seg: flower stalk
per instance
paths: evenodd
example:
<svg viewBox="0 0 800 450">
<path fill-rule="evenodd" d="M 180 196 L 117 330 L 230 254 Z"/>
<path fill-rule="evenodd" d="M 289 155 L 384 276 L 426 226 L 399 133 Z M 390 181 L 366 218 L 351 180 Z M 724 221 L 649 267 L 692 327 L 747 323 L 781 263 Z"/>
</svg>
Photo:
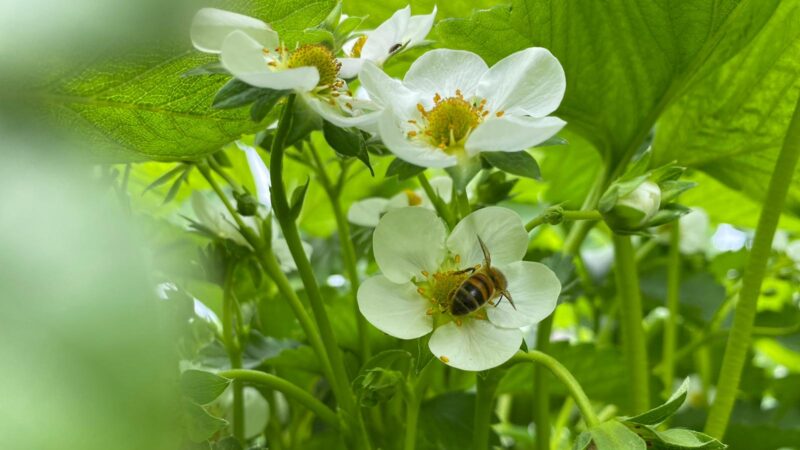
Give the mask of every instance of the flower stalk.
<svg viewBox="0 0 800 450">
<path fill-rule="evenodd" d="M 629 236 L 622 236 L 614 234 L 613 239 L 615 251 L 616 267 L 615 275 L 620 304 L 621 325 L 623 350 L 632 387 L 632 406 L 635 412 L 642 412 L 649 409 L 649 377 L 646 344 L 642 323 L 642 306 L 637 269 L 634 250 Z"/>
<path fill-rule="evenodd" d="M 663 397 L 668 398 L 671 394 L 675 368 L 675 356 L 677 337 L 677 319 L 679 310 L 681 261 L 680 246 L 680 228 L 679 221 L 675 221 L 672 226 L 670 237 L 670 245 L 667 266 L 667 303 L 668 315 L 664 330 L 662 383 L 664 387 Z"/>
<path fill-rule="evenodd" d="M 439 216 L 443 218 L 452 229 L 456 222 L 452 209 L 448 207 L 437 193 L 423 172 L 417 176 L 420 185 L 431 202 Z"/>
<path fill-rule="evenodd" d="M 303 247 L 291 208 L 289 204 L 283 179 L 283 159 L 286 139 L 292 124 L 292 112 L 296 96 L 292 94 L 287 99 L 272 146 L 270 163 L 272 197 L 273 209 L 295 263 L 308 296 L 312 311 L 333 370 L 332 386 L 341 407 L 351 415 L 357 423 L 357 439 L 362 447 L 369 448 L 369 444 L 355 399 L 351 389 L 342 354 L 333 331 L 315 275 Z"/>
<path fill-rule="evenodd" d="M 307 408 L 323 421 L 337 428 L 341 427 L 338 415 L 324 404 L 318 400 L 311 394 L 284 379 L 268 373 L 253 370 L 239 369 L 233 369 L 217 373 L 219 376 L 241 382 L 245 382 L 261 386 L 278 391 L 301 404 Z"/>
<path fill-rule="evenodd" d="M 727 344 L 717 385 L 717 394 L 706 423 L 705 432 L 715 438 L 722 438 L 726 430 L 734 404 L 754 325 L 757 303 L 771 250 L 772 242 L 800 155 L 800 98 L 796 107 L 772 174 L 759 219 L 750 255 L 744 272 L 740 296 L 735 311 L 733 324 Z"/>
<path fill-rule="evenodd" d="M 583 389 L 578 382 L 570 372 L 554 358 L 540 351 L 533 350 L 528 352 L 518 352 L 511 360 L 511 364 L 527 361 L 536 363 L 544 366 L 565 386 L 576 403 L 586 424 L 587 428 L 593 427 L 599 424 L 600 422 L 590 402 Z"/>
<path fill-rule="evenodd" d="M 498 378 L 490 373 L 479 374 L 476 377 L 476 402 L 474 414 L 474 425 L 473 429 L 474 445 L 474 450 L 485 450 L 489 449 L 489 440 L 494 401 L 493 402 L 498 383 Z"/>
<path fill-rule="evenodd" d="M 334 185 L 332 181 L 325 170 L 325 166 L 315 146 L 309 141 L 308 146 L 314 162 L 319 179 L 329 199 L 337 225 L 337 230 L 342 253 L 343 264 L 349 280 L 353 301 L 354 313 L 358 331 L 360 356 L 362 361 L 367 361 L 371 353 L 367 332 L 368 328 L 366 320 L 358 309 L 357 294 L 360 284 L 357 266 L 357 259 L 353 242 L 350 235 L 350 227 L 342 208 L 340 198 L 340 184 Z"/>
</svg>

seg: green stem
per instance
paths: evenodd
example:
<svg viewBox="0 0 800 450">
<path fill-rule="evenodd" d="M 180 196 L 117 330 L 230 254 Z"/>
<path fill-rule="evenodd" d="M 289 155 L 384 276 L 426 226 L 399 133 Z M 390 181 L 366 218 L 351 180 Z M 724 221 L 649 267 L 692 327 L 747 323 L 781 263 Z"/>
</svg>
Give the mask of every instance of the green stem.
<svg viewBox="0 0 800 450">
<path fill-rule="evenodd" d="M 371 353 L 367 332 L 368 326 L 365 318 L 360 312 L 357 300 L 357 294 L 360 286 L 360 282 L 357 267 L 357 259 L 354 245 L 350 233 L 349 223 L 341 207 L 340 194 L 337 187 L 333 185 L 326 171 L 322 160 L 319 155 L 315 146 L 310 141 L 308 147 L 316 165 L 318 176 L 330 201 L 337 225 L 338 236 L 342 252 L 343 264 L 350 282 L 354 312 L 358 332 L 361 361 L 367 361 Z"/>
<path fill-rule="evenodd" d="M 667 266 L 667 302 L 668 316 L 664 326 L 663 359 L 662 383 L 664 387 L 664 395 L 666 399 L 671 395 L 675 369 L 675 355 L 677 339 L 677 319 L 679 310 L 681 261 L 680 248 L 680 229 L 679 222 L 675 221 L 672 226 Z"/>
<path fill-rule="evenodd" d="M 646 344 L 642 322 L 642 305 L 634 250 L 629 236 L 613 235 L 615 251 L 616 265 L 616 281 L 620 302 L 620 309 L 623 350 L 632 387 L 633 401 L 632 405 L 636 413 L 643 412 L 649 409 L 649 380 Z"/>
<path fill-rule="evenodd" d="M 472 212 L 466 191 L 457 189 L 454 186 L 454 200 L 456 203 L 459 212 L 460 220 L 467 216 Z"/>
<path fill-rule="evenodd" d="M 550 450 L 558 450 L 563 430 L 566 428 L 570 415 L 575 405 L 575 402 L 572 397 L 567 397 L 563 404 L 561 409 L 556 419 L 554 428 L 556 439 L 556 441 L 552 441 Z"/>
<path fill-rule="evenodd" d="M 533 379 L 535 392 L 534 403 L 534 418 L 536 430 L 536 450 L 547 450 L 550 448 L 551 434 L 550 413 L 549 376 L 541 367 L 535 367 L 533 374 Z M 553 320 L 553 313 L 544 320 L 538 324 L 536 347 L 538 351 L 546 354 L 550 349 L 550 337 L 552 332 Z"/>
<path fill-rule="evenodd" d="M 199 164 L 198 169 L 216 193 L 236 223 L 243 236 L 253 248 L 262 268 L 275 283 L 280 293 L 284 296 L 298 321 L 303 329 L 310 344 L 319 359 L 323 376 L 329 380 L 334 380 L 333 370 L 326 350 L 319 332 L 304 307 L 288 279 L 281 269 L 273 253 L 269 248 L 250 227 L 246 225 L 237 211 L 230 202 L 227 197 L 211 174 L 207 167 Z"/>
<path fill-rule="evenodd" d="M 439 216 L 445 220 L 451 227 L 455 226 L 455 219 L 451 209 L 444 202 L 434 189 L 423 172 L 417 176 L 418 181 L 433 205 Z"/>
<path fill-rule="evenodd" d="M 740 382 L 742 371 L 749 346 L 756 312 L 757 303 L 768 260 L 771 252 L 771 245 L 800 154 L 800 98 L 799 98 L 781 150 L 778 156 L 761 212 L 749 259 L 743 275 L 743 282 L 739 300 L 735 310 L 734 320 L 722 363 L 715 401 L 708 416 L 705 431 L 713 437 L 722 438 L 725 433 Z"/>
<path fill-rule="evenodd" d="M 525 361 L 534 362 L 543 365 L 548 368 L 555 377 L 565 386 L 576 403 L 586 424 L 590 428 L 599 425 L 599 420 L 589 400 L 581 386 L 570 372 L 554 358 L 544 353 L 534 350 L 527 352 L 519 352 L 510 360 L 514 363 Z"/>
<path fill-rule="evenodd" d="M 234 191 L 239 192 L 243 192 L 240 184 L 227 173 L 213 157 L 210 157 L 206 159 L 210 168 L 221 177 L 231 186 Z"/>
<path fill-rule="evenodd" d="M 422 399 L 416 395 L 411 395 L 407 402 L 406 408 L 405 425 L 404 450 L 415 450 L 416 446 L 417 430 L 419 411 Z"/>
<path fill-rule="evenodd" d="M 536 227 L 546 223 L 555 225 L 560 223 L 563 221 L 579 221 L 583 220 L 596 221 L 601 220 L 602 216 L 600 212 L 596 210 L 576 211 L 570 211 L 548 208 L 545 212 L 534 218 L 525 225 L 526 230 L 530 232 Z"/>
<path fill-rule="evenodd" d="M 272 146 L 270 162 L 272 203 L 274 213 L 296 265 L 307 294 L 312 310 L 333 369 L 332 387 L 341 407 L 357 422 L 358 432 L 357 438 L 361 446 L 369 449 L 369 444 L 358 407 L 349 384 L 349 377 L 345 368 L 343 355 L 337 343 L 324 303 L 319 286 L 308 258 L 303 248 L 298 229 L 289 204 L 283 178 L 283 160 L 286 138 L 292 125 L 292 113 L 296 95 L 292 94 L 287 99 Z"/>
<path fill-rule="evenodd" d="M 242 368 L 242 355 L 241 344 L 238 339 L 238 331 L 235 321 L 235 314 L 233 310 L 236 306 L 231 291 L 236 266 L 228 268 L 224 283 L 223 296 L 223 312 L 222 316 L 223 334 L 232 370 Z M 234 438 L 242 444 L 245 442 L 244 419 L 245 415 L 243 397 L 243 387 L 240 381 L 234 380 L 232 384 L 233 400 L 233 416 L 232 425 Z"/>
<path fill-rule="evenodd" d="M 481 376 L 481 374 L 477 374 L 476 393 L 476 401 L 474 415 L 473 431 L 474 443 L 474 450 L 487 450 L 489 447 L 489 440 L 494 401 L 494 396 L 498 382 L 497 378 L 491 375 Z"/>
<path fill-rule="evenodd" d="M 289 398 L 295 400 L 307 408 L 315 414 L 322 420 L 337 428 L 341 426 L 338 415 L 324 404 L 318 400 L 311 394 L 291 383 L 283 379 L 271 374 L 254 370 L 238 369 L 234 369 L 220 372 L 219 376 L 237 381 L 246 382 L 266 387 L 281 392 Z"/>
</svg>

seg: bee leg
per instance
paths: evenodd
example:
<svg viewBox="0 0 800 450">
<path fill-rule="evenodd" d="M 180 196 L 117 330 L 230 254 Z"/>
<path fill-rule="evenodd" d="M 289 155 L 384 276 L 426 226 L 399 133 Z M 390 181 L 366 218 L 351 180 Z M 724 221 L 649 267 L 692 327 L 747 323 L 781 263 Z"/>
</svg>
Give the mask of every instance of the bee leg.
<svg viewBox="0 0 800 450">
<path fill-rule="evenodd" d="M 467 273 L 471 274 L 473 273 L 481 267 L 479 265 L 475 265 L 477 266 L 467 268 L 459 271 L 453 272 L 458 275 Z"/>
<path fill-rule="evenodd" d="M 506 298 L 514 309 L 515 310 L 517 310 L 510 293 L 506 290 L 502 292 L 501 295 Z"/>
</svg>

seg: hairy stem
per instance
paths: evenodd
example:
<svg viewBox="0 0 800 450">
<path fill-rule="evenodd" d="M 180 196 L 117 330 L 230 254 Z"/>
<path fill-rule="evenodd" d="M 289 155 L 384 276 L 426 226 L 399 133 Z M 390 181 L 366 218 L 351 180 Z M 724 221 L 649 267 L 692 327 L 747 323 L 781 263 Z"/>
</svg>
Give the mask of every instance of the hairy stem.
<svg viewBox="0 0 800 450">
<path fill-rule="evenodd" d="M 724 436 L 733 407 L 752 334 L 759 295 L 771 249 L 772 242 L 785 201 L 800 155 L 800 97 L 779 154 L 770 180 L 747 265 L 744 271 L 742 287 L 739 300 L 734 313 L 734 321 L 727 344 L 717 386 L 717 394 L 708 417 L 705 429 L 706 433 L 719 439 Z"/>
<path fill-rule="evenodd" d="M 369 444 L 358 407 L 352 392 L 344 363 L 343 355 L 338 345 L 328 316 L 317 280 L 303 246 L 288 199 L 283 178 L 283 160 L 286 139 L 292 124 L 292 112 L 296 96 L 293 94 L 289 96 L 280 120 L 276 134 L 272 144 L 270 163 L 272 204 L 275 215 L 296 265 L 307 294 L 318 327 L 333 370 L 332 388 L 342 408 L 350 413 L 351 417 L 357 422 L 357 440 L 360 446 L 369 448 Z"/>
<path fill-rule="evenodd" d="M 238 369 L 233 369 L 220 372 L 219 376 L 237 381 L 249 383 L 258 385 L 281 392 L 289 398 L 294 400 L 306 407 L 322 420 L 331 425 L 338 428 L 340 424 L 338 415 L 324 404 L 318 400 L 311 394 L 286 380 L 271 374 L 254 370 Z"/>
<path fill-rule="evenodd" d="M 222 316 L 223 332 L 223 336 L 230 363 L 232 369 L 240 369 L 242 366 L 242 353 L 241 344 L 238 338 L 239 328 L 236 326 L 234 309 L 236 305 L 231 292 L 235 270 L 235 266 L 228 268 L 225 278 L 223 293 L 223 312 Z M 232 384 L 233 398 L 233 416 L 232 425 L 234 438 L 244 445 L 244 419 L 245 415 L 243 397 L 243 387 L 241 382 L 234 380 Z"/>
<path fill-rule="evenodd" d="M 342 252 L 343 265 L 349 279 L 353 302 L 354 312 L 358 332 L 361 361 L 367 361 L 371 353 L 367 332 L 368 326 L 365 318 L 360 312 L 357 300 L 357 293 L 360 286 L 360 282 L 357 267 L 357 259 L 353 242 L 350 235 L 350 228 L 341 205 L 340 194 L 337 187 L 333 185 L 326 171 L 325 166 L 315 146 L 309 142 L 309 149 L 316 166 L 318 176 L 329 199 L 336 220 L 338 236 Z"/>
<path fill-rule="evenodd" d="M 524 361 L 534 362 L 542 365 L 548 368 L 553 375 L 565 386 L 576 403 L 586 424 L 590 428 L 599 424 L 599 420 L 589 400 L 581 386 L 570 372 L 554 358 L 544 353 L 534 350 L 527 352 L 519 352 L 512 358 L 511 362 L 516 363 Z"/>
<path fill-rule="evenodd" d="M 672 225 L 667 270 L 667 303 L 668 315 L 664 329 L 663 354 L 663 363 L 662 382 L 664 386 L 663 396 L 668 399 L 671 394 L 675 370 L 675 356 L 677 337 L 677 319 L 679 310 L 681 261 L 680 252 L 680 228 L 679 221 L 675 221 Z"/>
<path fill-rule="evenodd" d="M 618 293 L 620 301 L 620 309 L 623 351 L 624 352 L 632 389 L 634 411 L 638 413 L 649 409 L 649 380 L 646 344 L 642 323 L 642 306 L 635 255 L 630 237 L 615 235 L 613 237 L 615 250 L 616 266 L 615 274 Z"/>
<path fill-rule="evenodd" d="M 496 377 L 489 375 L 483 377 L 479 374 L 476 376 L 477 380 L 476 404 L 475 405 L 473 429 L 474 445 L 474 450 L 485 450 L 489 449 L 489 440 L 494 401 L 494 395 L 497 387 L 498 381 Z"/>
<path fill-rule="evenodd" d="M 455 219 L 452 210 L 443 202 L 441 198 L 432 186 L 423 171 L 417 177 L 418 181 L 433 205 L 439 216 L 445 220 L 450 227 L 455 226 Z"/>
<path fill-rule="evenodd" d="M 600 212 L 596 210 L 576 211 L 559 211 L 555 212 L 549 208 L 546 211 L 528 222 L 525 226 L 526 230 L 530 232 L 535 228 L 545 223 L 556 224 L 560 223 L 563 221 L 576 221 L 585 220 L 594 221 L 601 220 L 602 216 Z"/>
</svg>

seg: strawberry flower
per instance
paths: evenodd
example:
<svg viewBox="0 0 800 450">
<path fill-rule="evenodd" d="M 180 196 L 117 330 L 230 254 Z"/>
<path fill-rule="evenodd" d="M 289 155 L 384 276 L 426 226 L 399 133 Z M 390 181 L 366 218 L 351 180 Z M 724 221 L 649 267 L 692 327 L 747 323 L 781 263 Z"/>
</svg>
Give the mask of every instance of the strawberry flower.
<svg viewBox="0 0 800 450">
<path fill-rule="evenodd" d="M 357 294 L 359 309 L 369 322 L 387 334 L 403 339 L 414 339 L 433 333 L 429 341 L 429 348 L 436 357 L 452 367 L 473 371 L 485 370 L 505 363 L 519 348 L 524 336 L 520 328 L 538 323 L 554 311 L 561 286 L 555 274 L 543 264 L 522 260 L 527 248 L 528 236 L 519 214 L 503 207 L 487 207 L 472 213 L 459 222 L 449 234 L 444 223 L 433 211 L 424 208 L 408 207 L 388 211 L 383 217 L 373 234 L 373 247 L 376 261 L 382 273 L 366 280 L 361 286 Z M 514 306 L 506 299 L 492 298 L 480 307 L 465 315 L 453 314 L 454 293 L 469 276 L 485 264 L 479 238 L 483 241 L 491 257 L 491 265 L 503 274 L 507 282 L 507 290 L 513 298 Z"/>
</svg>

